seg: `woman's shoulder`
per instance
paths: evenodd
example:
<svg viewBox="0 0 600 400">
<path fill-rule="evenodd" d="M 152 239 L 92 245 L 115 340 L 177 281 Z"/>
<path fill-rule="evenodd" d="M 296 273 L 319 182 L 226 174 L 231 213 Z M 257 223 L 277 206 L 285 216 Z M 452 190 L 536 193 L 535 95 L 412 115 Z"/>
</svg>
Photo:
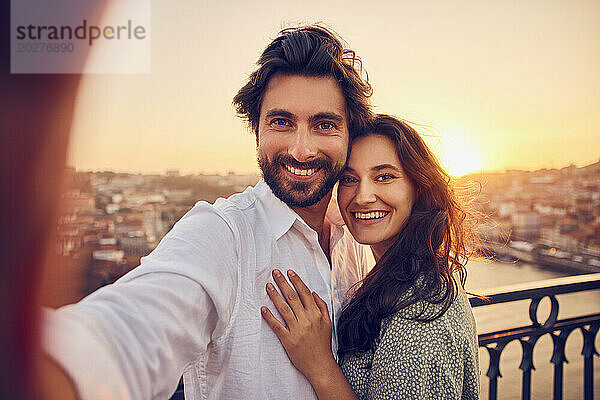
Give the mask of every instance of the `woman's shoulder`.
<svg viewBox="0 0 600 400">
<path fill-rule="evenodd" d="M 433 303 L 425 301 L 419 301 L 397 312 L 383 321 L 379 338 L 379 342 L 396 342 L 403 346 L 420 347 L 434 349 L 430 344 L 434 343 L 438 346 L 457 342 L 472 343 L 476 340 L 476 331 L 475 322 L 466 293 L 460 287 L 455 294 L 448 300 L 451 304 L 443 303 Z"/>
<path fill-rule="evenodd" d="M 421 399 L 458 398 L 479 399 L 479 381 L 478 352 L 476 334 L 470 306 L 466 294 L 461 290 L 451 298 L 451 304 L 438 318 L 430 321 L 420 321 L 412 317 L 419 314 L 444 311 L 444 306 L 438 304 L 416 303 L 390 317 L 383 321 L 379 337 L 375 341 L 374 351 L 344 358 L 341 368 L 359 397 Z"/>
</svg>

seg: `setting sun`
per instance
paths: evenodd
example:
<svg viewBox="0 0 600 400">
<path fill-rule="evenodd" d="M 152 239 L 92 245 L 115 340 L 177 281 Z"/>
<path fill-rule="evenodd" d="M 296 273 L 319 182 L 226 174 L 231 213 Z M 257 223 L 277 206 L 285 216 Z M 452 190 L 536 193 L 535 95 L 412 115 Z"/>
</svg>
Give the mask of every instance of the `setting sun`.
<svg viewBox="0 0 600 400">
<path fill-rule="evenodd" d="M 472 142 L 468 140 L 462 135 L 447 132 L 443 132 L 440 136 L 429 140 L 432 148 L 439 159 L 442 165 L 451 176 L 461 176 L 482 169 L 483 166 L 481 157 L 479 152 Z"/>
</svg>

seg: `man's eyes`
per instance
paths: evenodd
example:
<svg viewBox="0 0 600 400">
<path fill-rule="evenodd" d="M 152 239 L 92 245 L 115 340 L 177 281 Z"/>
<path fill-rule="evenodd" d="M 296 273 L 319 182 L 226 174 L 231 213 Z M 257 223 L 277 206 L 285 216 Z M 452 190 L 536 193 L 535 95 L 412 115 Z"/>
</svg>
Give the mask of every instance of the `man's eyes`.
<svg viewBox="0 0 600 400">
<path fill-rule="evenodd" d="M 290 120 L 283 118 L 273 118 L 269 123 L 272 127 L 277 128 L 289 128 L 294 126 Z M 324 132 L 328 132 L 333 130 L 337 128 L 337 126 L 335 123 L 328 121 L 318 122 L 314 127 L 314 129 Z"/>
<path fill-rule="evenodd" d="M 317 128 L 321 130 L 329 130 L 337 128 L 335 127 L 337 126 L 333 123 L 328 121 L 324 121 L 317 124 Z"/>
<path fill-rule="evenodd" d="M 277 119 L 273 119 L 270 123 L 272 126 L 279 127 L 287 127 L 291 126 L 291 125 L 290 121 L 287 120 L 282 118 L 275 118 Z"/>
</svg>

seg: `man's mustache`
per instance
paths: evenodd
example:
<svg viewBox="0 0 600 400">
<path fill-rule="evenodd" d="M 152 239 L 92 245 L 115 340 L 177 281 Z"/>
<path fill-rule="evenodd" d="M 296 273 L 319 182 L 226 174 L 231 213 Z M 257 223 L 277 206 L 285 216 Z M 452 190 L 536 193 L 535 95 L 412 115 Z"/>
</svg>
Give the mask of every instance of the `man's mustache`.
<svg viewBox="0 0 600 400">
<path fill-rule="evenodd" d="M 280 154 L 274 157 L 273 163 L 283 164 L 299 169 L 320 169 L 322 168 L 332 170 L 332 163 L 327 160 L 322 158 L 310 160 L 311 161 L 301 162 L 297 160 L 292 156 Z"/>
</svg>

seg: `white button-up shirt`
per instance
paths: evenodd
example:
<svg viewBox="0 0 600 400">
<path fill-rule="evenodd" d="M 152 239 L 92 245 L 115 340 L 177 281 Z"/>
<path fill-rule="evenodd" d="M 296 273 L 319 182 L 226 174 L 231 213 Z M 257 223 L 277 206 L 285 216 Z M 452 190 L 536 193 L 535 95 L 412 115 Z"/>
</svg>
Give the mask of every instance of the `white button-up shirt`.
<svg viewBox="0 0 600 400">
<path fill-rule="evenodd" d="M 278 316 L 265 290 L 266 282 L 273 282 L 271 272 L 274 268 L 295 270 L 311 290 L 316 291 L 328 304 L 333 320 L 338 313 L 348 288 L 364 276 L 373 263 L 369 248 L 356 244 L 334 214 L 327 214 L 334 223 L 331 232 L 331 267 L 319 244 L 318 235 L 290 208 L 274 196 L 263 180 L 256 185 L 227 199 L 220 199 L 213 205 L 203 202 L 196 204 L 163 239 L 154 251 L 142 259 L 141 265 L 112 285 L 102 288 L 78 303 L 45 313 L 44 346 L 48 354 L 64 367 L 74 380 L 82 399 L 167 399 L 174 391 L 183 373 L 186 399 L 311 399 L 317 398 L 310 384 L 289 360 L 282 345 L 261 316 L 260 307 L 266 304 Z"/>
</svg>

